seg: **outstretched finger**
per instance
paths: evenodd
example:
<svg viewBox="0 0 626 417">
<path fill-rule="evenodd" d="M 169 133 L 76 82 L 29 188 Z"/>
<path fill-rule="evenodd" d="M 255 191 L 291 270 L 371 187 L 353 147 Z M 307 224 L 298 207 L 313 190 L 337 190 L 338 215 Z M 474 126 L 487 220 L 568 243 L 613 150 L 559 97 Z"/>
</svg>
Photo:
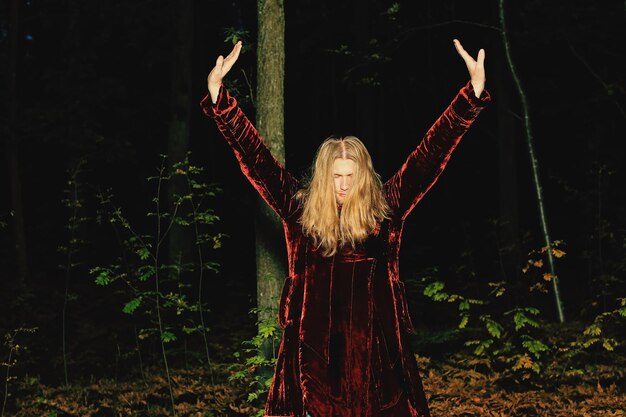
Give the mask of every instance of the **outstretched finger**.
<svg viewBox="0 0 626 417">
<path fill-rule="evenodd" d="M 225 72 L 228 72 L 232 67 L 237 60 L 239 56 L 242 46 L 241 41 L 239 41 L 234 47 L 230 54 L 227 56 L 224 62 L 224 68 Z"/>
<path fill-rule="evenodd" d="M 238 41 L 234 46 L 232 50 L 226 58 L 227 61 L 234 60 L 232 61 L 236 61 L 240 53 L 242 44 L 241 45 L 241 41 Z"/>
<path fill-rule="evenodd" d="M 481 67 L 484 67 L 485 54 L 485 50 L 481 48 L 478 53 L 477 61 L 477 65 Z"/>
<path fill-rule="evenodd" d="M 454 39 L 453 42 L 460 56 L 462 57 L 469 69 L 475 62 L 471 56 L 469 54 L 463 47 L 458 39 Z"/>
</svg>

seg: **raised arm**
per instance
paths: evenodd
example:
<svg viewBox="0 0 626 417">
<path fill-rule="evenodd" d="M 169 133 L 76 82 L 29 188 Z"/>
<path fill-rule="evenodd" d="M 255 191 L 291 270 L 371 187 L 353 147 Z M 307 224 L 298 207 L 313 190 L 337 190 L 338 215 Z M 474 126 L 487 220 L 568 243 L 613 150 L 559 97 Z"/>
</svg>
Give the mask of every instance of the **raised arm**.
<svg viewBox="0 0 626 417">
<path fill-rule="evenodd" d="M 221 56 L 217 59 L 215 68 L 210 73 L 208 79 L 208 87 L 209 91 L 200 104 L 204 114 L 215 120 L 220 131 L 233 150 L 243 173 L 262 197 L 283 220 L 290 216 L 296 209 L 293 197 L 298 187 L 297 181 L 273 156 L 262 140 L 257 131 L 238 105 L 236 99 L 228 94 L 227 90 L 222 84 L 223 77 L 230 69 L 238 57 L 241 47 L 241 42 L 237 42 L 231 53 L 225 59 Z"/>
<path fill-rule="evenodd" d="M 485 53 L 483 49 L 479 51 L 478 60 L 474 61 L 462 47 L 459 41 L 455 39 L 455 45 L 459 53 L 466 63 L 471 79 L 458 93 L 451 103 L 428 131 L 417 147 L 408 157 L 403 165 L 384 185 L 385 194 L 392 209 L 395 217 L 400 217 L 404 220 L 418 202 L 434 184 L 444 169 L 452 153 L 465 133 L 481 111 L 491 99 L 490 95 L 484 88 L 485 83 L 484 62 Z"/>
</svg>

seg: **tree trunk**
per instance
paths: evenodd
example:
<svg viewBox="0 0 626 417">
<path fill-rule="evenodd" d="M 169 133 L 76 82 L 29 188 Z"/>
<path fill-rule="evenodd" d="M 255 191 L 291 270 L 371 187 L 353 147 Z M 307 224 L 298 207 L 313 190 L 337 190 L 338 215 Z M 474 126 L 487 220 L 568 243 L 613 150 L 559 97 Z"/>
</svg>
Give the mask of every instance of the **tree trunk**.
<svg viewBox="0 0 626 417">
<path fill-rule="evenodd" d="M 168 150 L 169 172 L 172 174 L 172 167 L 175 163 L 182 162 L 185 158 L 189 149 L 190 96 L 192 75 L 193 20 L 194 0 L 179 0 L 177 6 L 177 19 L 174 44 L 173 48 L 171 97 L 172 103 L 168 142 Z M 170 231 L 168 239 L 169 247 L 169 263 L 190 262 L 193 251 L 194 238 L 192 229 L 175 223 Z M 173 212 L 176 201 L 176 195 L 183 195 L 187 193 L 187 186 L 186 179 L 181 175 L 173 175 L 168 182 L 168 191 L 169 211 Z M 190 210 L 187 204 L 181 204 L 177 212 L 177 216 L 186 216 Z"/>
<path fill-rule="evenodd" d="M 258 20 L 256 126 L 261 136 L 277 160 L 284 164 L 284 65 L 285 57 L 284 42 L 285 20 L 283 0 L 258 0 L 257 7 Z M 279 297 L 286 273 L 286 252 L 281 222 L 269 207 L 259 197 L 255 217 L 257 288 L 257 302 L 261 321 L 276 320 Z M 264 353 L 266 358 L 274 356 L 276 352 L 271 351 L 272 346 L 265 346 Z"/>
<path fill-rule="evenodd" d="M 7 141 L 6 146 L 9 183 L 11 196 L 12 230 L 15 247 L 17 270 L 17 279 L 13 284 L 20 290 L 24 290 L 29 274 L 24 223 L 24 213 L 22 201 L 21 183 L 19 169 L 17 119 L 18 106 L 17 91 L 17 67 L 19 36 L 19 0 L 12 0 L 11 5 L 11 13 L 9 25 L 9 49 L 7 79 L 8 123 Z"/>
</svg>

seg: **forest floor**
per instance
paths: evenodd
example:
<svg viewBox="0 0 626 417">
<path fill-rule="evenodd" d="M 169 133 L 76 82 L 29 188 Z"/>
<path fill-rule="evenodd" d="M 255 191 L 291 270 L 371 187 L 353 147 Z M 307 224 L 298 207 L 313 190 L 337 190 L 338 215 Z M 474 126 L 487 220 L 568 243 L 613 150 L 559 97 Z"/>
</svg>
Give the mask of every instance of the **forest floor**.
<svg viewBox="0 0 626 417">
<path fill-rule="evenodd" d="M 626 383 L 624 379 L 624 362 L 620 360 L 608 365 L 588 365 L 574 377 L 562 379 L 561 384 L 520 383 L 516 380 L 482 366 L 480 361 L 466 356 L 455 355 L 444 361 L 436 362 L 424 357 L 417 357 L 431 410 L 432 416 L 569 416 L 626 416 Z M 74 416 L 104 417 L 109 416 L 168 416 L 173 414 L 167 381 L 163 371 L 152 370 L 142 379 L 131 381 L 100 380 L 92 383 L 66 387 L 52 387 L 41 384 L 36 377 L 24 377 L 13 381 L 9 388 L 10 398 L 4 416 L 28 417 L 35 416 L 57 417 Z M 198 417 L 217 416 L 255 416 L 260 409 L 247 401 L 250 380 L 228 381 L 229 365 L 214 366 L 216 384 L 211 384 L 211 377 L 206 369 L 175 370 L 172 374 L 173 393 L 177 415 Z"/>
</svg>

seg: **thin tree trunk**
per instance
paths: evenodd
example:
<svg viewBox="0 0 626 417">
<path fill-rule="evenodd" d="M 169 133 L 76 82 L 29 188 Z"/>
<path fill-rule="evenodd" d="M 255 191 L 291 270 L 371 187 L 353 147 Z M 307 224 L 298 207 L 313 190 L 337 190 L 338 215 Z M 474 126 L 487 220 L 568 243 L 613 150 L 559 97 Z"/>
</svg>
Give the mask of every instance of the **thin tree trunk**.
<svg viewBox="0 0 626 417">
<path fill-rule="evenodd" d="M 9 49 L 7 79 L 8 105 L 8 130 L 6 147 L 7 153 L 8 172 L 11 197 L 12 229 L 15 246 L 15 250 L 18 276 L 15 285 L 20 289 L 24 289 L 29 276 L 29 270 L 27 260 L 27 252 L 24 222 L 24 211 L 23 207 L 19 166 L 17 120 L 18 105 L 17 92 L 17 68 L 19 33 L 19 0 L 12 0 L 11 5 L 11 13 L 9 27 Z"/>
<path fill-rule="evenodd" d="M 283 0 L 258 0 L 257 6 L 258 28 L 257 63 L 256 126 L 261 136 L 275 157 L 284 165 L 284 75 L 285 49 L 284 42 L 285 18 Z M 286 275 L 285 258 L 286 252 L 281 223 L 273 211 L 259 197 L 255 217 L 257 288 L 257 301 L 261 321 L 276 320 L 276 312 L 281 288 Z M 264 355 L 267 359 L 273 355 L 272 346 L 264 346 Z"/>
<path fill-rule="evenodd" d="M 547 220 L 544 207 L 543 192 L 539 176 L 539 164 L 534 151 L 532 128 L 531 127 L 529 105 L 516 68 L 513 63 L 511 55 L 509 41 L 508 41 L 504 7 L 504 0 L 499 0 L 499 14 L 502 37 L 508 64 L 520 97 L 523 110 L 523 118 L 527 145 L 531 162 L 533 177 L 536 193 L 541 226 L 545 245 L 548 247 L 547 253 L 550 272 L 552 275 L 552 282 L 558 316 L 561 323 L 565 321 L 562 302 L 559 291 L 558 278 L 556 275 L 554 261 L 550 245 L 551 243 L 548 230 Z"/>
<path fill-rule="evenodd" d="M 171 97 L 172 103 L 168 142 L 168 170 L 171 177 L 167 184 L 167 191 L 170 211 L 172 211 L 176 201 L 176 195 L 182 196 L 188 192 L 187 179 L 182 175 L 172 175 L 172 165 L 184 161 L 189 149 L 189 125 L 191 106 L 190 98 L 192 74 L 192 55 L 194 27 L 193 22 L 194 0 L 179 0 L 176 7 L 178 16 L 176 20 L 175 40 L 173 49 Z M 191 260 L 193 252 L 193 232 L 190 228 L 174 223 L 168 237 L 169 249 L 168 263 L 176 263 L 179 258 L 183 265 Z M 188 214 L 190 210 L 187 205 L 181 205 L 178 210 L 181 216 Z"/>
</svg>

